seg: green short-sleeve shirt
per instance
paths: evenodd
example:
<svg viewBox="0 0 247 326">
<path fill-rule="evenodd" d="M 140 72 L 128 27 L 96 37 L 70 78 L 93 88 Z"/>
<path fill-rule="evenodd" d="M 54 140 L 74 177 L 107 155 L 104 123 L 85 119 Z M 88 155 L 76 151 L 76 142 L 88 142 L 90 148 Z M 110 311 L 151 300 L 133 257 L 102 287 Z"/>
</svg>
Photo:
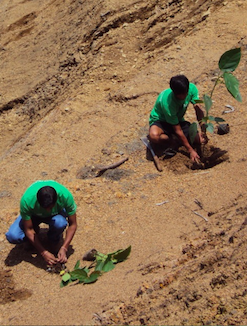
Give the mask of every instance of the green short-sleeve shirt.
<svg viewBox="0 0 247 326">
<path fill-rule="evenodd" d="M 59 214 L 65 209 L 66 213 L 70 216 L 75 214 L 77 207 L 75 203 L 72 195 L 68 189 L 55 181 L 49 180 L 45 181 L 37 181 L 30 186 L 25 192 L 22 197 L 20 203 L 20 214 L 23 220 L 30 220 L 32 216 L 43 218 L 47 218 Z M 50 212 L 41 207 L 37 199 L 37 193 L 41 187 L 45 187 L 43 186 L 48 186 L 52 187 L 56 190 L 57 194 L 57 200 L 54 206 Z"/>
<path fill-rule="evenodd" d="M 195 84 L 190 83 L 188 93 L 185 100 L 180 100 L 176 98 L 173 92 L 170 88 L 165 90 L 160 93 L 150 114 L 149 124 L 150 126 L 156 121 L 161 121 L 166 122 L 172 125 L 176 125 L 180 123 L 178 122 L 184 121 L 184 115 L 188 107 L 189 103 L 195 104 L 195 100 L 199 99 L 199 93 L 197 88 Z"/>
</svg>

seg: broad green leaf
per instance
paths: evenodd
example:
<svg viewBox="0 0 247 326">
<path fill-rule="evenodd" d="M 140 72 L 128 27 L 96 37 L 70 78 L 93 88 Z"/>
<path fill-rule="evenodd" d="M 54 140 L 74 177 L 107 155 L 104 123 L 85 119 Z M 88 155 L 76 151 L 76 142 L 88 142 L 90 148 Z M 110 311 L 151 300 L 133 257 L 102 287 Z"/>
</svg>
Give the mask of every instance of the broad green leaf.
<svg viewBox="0 0 247 326">
<path fill-rule="evenodd" d="M 62 288 L 66 286 L 67 284 L 61 280 L 60 284 L 60 288 Z"/>
<path fill-rule="evenodd" d="M 196 103 L 204 103 L 204 101 L 200 99 L 197 99 L 193 101 Z"/>
<path fill-rule="evenodd" d="M 205 110 L 206 108 L 207 116 L 208 114 L 208 113 L 212 105 L 212 101 L 211 97 L 206 94 L 204 94 L 203 99 L 204 97 Z"/>
<path fill-rule="evenodd" d="M 91 283 L 95 282 L 98 278 L 100 276 L 100 272 L 99 271 L 95 271 L 91 273 L 87 279 L 85 279 L 84 283 L 88 284 Z"/>
<path fill-rule="evenodd" d="M 73 281 L 70 279 L 69 280 L 65 282 L 62 280 L 60 283 L 60 288 L 62 288 L 66 286 Z"/>
<path fill-rule="evenodd" d="M 126 260 L 129 255 L 131 251 L 131 246 L 129 246 L 129 247 L 125 249 L 120 251 L 116 254 L 113 257 L 113 259 L 117 261 L 117 263 L 121 262 L 125 260 Z"/>
<path fill-rule="evenodd" d="M 78 260 L 75 265 L 74 268 L 74 270 L 79 268 L 80 264 L 80 260 Z"/>
<path fill-rule="evenodd" d="M 197 134 L 197 124 L 198 123 L 194 122 L 190 125 L 189 130 L 189 136 L 191 144 L 193 144 L 196 136 Z"/>
<path fill-rule="evenodd" d="M 102 271 L 104 272 L 108 272 L 115 268 L 115 266 L 112 260 L 111 261 L 109 257 L 109 260 L 106 260 L 104 266 L 103 264 Z"/>
<path fill-rule="evenodd" d="M 90 269 L 86 267 L 85 267 L 83 269 L 88 275 L 90 271 Z"/>
<path fill-rule="evenodd" d="M 240 61 L 241 57 L 241 48 L 236 48 L 225 52 L 220 58 L 218 65 L 219 65 L 219 69 L 224 72 L 230 72 L 234 71 L 237 67 Z"/>
<path fill-rule="evenodd" d="M 102 269 L 106 260 L 98 260 L 95 267 L 95 271 L 102 271 Z"/>
<path fill-rule="evenodd" d="M 213 121 L 215 121 L 215 117 L 211 116 L 208 116 L 208 120 Z"/>
<path fill-rule="evenodd" d="M 123 249 L 120 249 L 115 251 L 107 254 L 109 255 L 107 256 L 111 255 L 112 256 L 117 254 L 118 253 L 123 251 Z"/>
<path fill-rule="evenodd" d="M 225 120 L 224 119 L 219 117 L 215 117 L 215 122 L 219 123 L 220 122 L 224 122 Z"/>
<path fill-rule="evenodd" d="M 227 72 L 223 74 L 223 76 L 225 83 L 226 87 L 229 92 L 237 101 L 242 102 L 242 98 L 239 91 L 239 83 L 236 77 L 230 73 L 227 73 Z"/>
<path fill-rule="evenodd" d="M 75 270 L 71 272 L 70 271 L 71 278 L 72 280 L 76 280 L 78 279 L 80 281 L 84 281 L 84 279 L 88 277 L 88 276 L 85 270 L 83 269 L 77 269 Z"/>
<path fill-rule="evenodd" d="M 215 132 L 214 131 L 214 125 L 212 123 L 208 123 L 206 127 L 206 130 L 211 133 Z"/>
<path fill-rule="evenodd" d="M 62 281 L 65 282 L 67 282 L 71 277 L 69 273 L 65 273 L 62 277 Z"/>
</svg>

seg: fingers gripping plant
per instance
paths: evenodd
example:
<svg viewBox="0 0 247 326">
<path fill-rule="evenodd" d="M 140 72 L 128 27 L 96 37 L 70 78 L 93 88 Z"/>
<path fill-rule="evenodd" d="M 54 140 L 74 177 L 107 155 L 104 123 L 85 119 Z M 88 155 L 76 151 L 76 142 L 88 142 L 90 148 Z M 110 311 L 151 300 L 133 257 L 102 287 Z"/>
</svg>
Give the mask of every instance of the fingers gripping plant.
<svg viewBox="0 0 247 326">
<path fill-rule="evenodd" d="M 228 91 L 237 101 L 242 102 L 241 95 L 239 91 L 239 82 L 235 76 L 231 73 L 237 68 L 241 58 L 241 48 L 236 48 L 225 52 L 220 58 L 218 64 L 219 70 L 217 78 L 210 94 L 210 96 L 206 94 L 203 95 L 203 100 L 197 100 L 196 103 L 204 103 L 206 114 L 206 116 L 200 121 L 205 124 L 206 131 L 213 133 L 214 129 L 214 125 L 213 122 L 218 123 L 225 121 L 222 118 L 209 115 L 209 112 L 212 106 L 212 97 L 216 87 L 220 83 L 224 83 Z M 191 124 L 189 132 L 190 138 L 191 143 L 193 143 L 197 134 L 198 126 L 196 122 Z"/>
</svg>

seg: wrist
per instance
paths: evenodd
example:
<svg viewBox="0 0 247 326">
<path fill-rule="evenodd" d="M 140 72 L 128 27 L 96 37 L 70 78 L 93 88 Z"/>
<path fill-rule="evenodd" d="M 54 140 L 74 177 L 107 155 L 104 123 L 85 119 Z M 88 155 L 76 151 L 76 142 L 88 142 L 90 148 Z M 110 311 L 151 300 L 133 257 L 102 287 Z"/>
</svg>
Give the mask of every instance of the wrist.
<svg viewBox="0 0 247 326">
<path fill-rule="evenodd" d="M 62 248 L 66 253 L 68 250 L 65 246 L 61 246 L 61 250 Z"/>
<path fill-rule="evenodd" d="M 46 250 L 44 250 L 40 252 L 40 253 L 43 258 L 48 251 Z"/>
</svg>

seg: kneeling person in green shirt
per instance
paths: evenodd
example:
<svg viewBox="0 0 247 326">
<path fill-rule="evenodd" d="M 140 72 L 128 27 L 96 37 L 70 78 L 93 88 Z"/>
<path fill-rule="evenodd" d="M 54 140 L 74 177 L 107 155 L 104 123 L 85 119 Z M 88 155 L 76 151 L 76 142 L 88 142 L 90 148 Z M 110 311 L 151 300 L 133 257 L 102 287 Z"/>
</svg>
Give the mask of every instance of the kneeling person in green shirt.
<svg viewBox="0 0 247 326">
<path fill-rule="evenodd" d="M 53 265 L 59 262 L 62 263 L 67 263 L 67 251 L 77 229 L 76 212 L 76 205 L 72 195 L 69 190 L 62 185 L 54 181 L 50 180 L 48 181 L 38 181 L 34 183 L 26 190 L 21 199 L 20 204 L 20 214 L 13 224 L 10 227 L 6 235 L 7 240 L 11 243 L 16 244 L 20 243 L 28 239 L 30 242 L 38 251 L 42 256 L 48 265 Z M 49 225 L 49 230 L 47 234 L 48 238 L 52 243 L 57 244 L 59 243 L 64 229 L 68 226 L 65 238 L 59 250 L 56 258 L 53 253 L 50 252 L 44 248 L 38 236 L 40 223 L 45 223 Z"/>
<path fill-rule="evenodd" d="M 204 115 L 203 110 L 196 102 L 199 98 L 198 89 L 192 82 L 191 84 L 185 75 L 178 75 L 171 78 L 170 83 L 170 88 L 165 90 L 160 93 L 150 114 L 149 125 L 150 125 L 149 136 L 150 141 L 154 143 L 165 143 L 168 145 L 173 146 L 172 134 L 176 135 L 179 141 L 189 152 L 191 160 L 198 162 L 200 158 L 198 154 L 191 145 L 188 140 L 190 123 L 184 119 L 184 115 L 190 102 L 194 107 L 197 119 L 203 132 L 198 133 L 195 139 L 195 143 L 201 144 L 207 142 L 207 137 L 205 133 L 205 125 L 200 123 Z"/>
</svg>

